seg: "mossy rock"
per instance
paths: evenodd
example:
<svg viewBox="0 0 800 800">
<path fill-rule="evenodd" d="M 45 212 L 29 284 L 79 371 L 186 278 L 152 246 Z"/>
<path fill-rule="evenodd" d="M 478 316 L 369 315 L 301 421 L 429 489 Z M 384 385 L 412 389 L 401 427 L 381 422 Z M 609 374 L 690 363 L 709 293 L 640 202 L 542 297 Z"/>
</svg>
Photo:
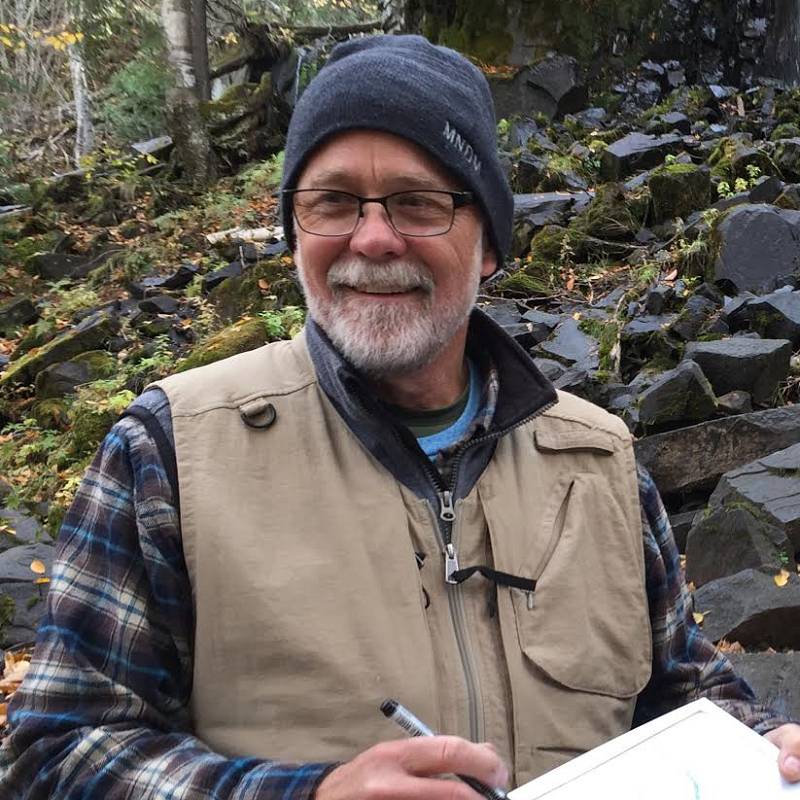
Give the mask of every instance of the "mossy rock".
<svg viewBox="0 0 800 800">
<path fill-rule="evenodd" d="M 34 403 L 31 409 L 31 415 L 40 427 L 47 429 L 64 431 L 68 429 L 70 423 L 69 421 L 68 406 L 63 398 L 49 398 L 44 400 L 40 400 Z"/>
<path fill-rule="evenodd" d="M 794 180 L 800 178 L 800 137 L 795 138 L 789 138 L 778 141 L 776 147 L 774 154 L 774 161 L 780 170 L 784 177 Z"/>
<path fill-rule="evenodd" d="M 776 142 L 782 139 L 790 139 L 800 137 L 800 125 L 793 122 L 778 124 L 770 136 L 771 141 Z"/>
<path fill-rule="evenodd" d="M 730 136 L 722 139 L 707 161 L 714 175 L 725 180 L 740 178 L 746 179 L 750 177 L 748 167 L 757 167 L 759 175 L 781 175 L 779 170 L 767 153 L 755 147 L 746 139 L 742 136 Z"/>
<path fill-rule="evenodd" d="M 569 241 L 572 234 L 567 228 L 555 225 L 547 225 L 534 236 L 531 245 L 531 254 L 533 262 L 556 264 L 563 258 L 565 248 L 569 246 Z"/>
<path fill-rule="evenodd" d="M 71 359 L 69 362 L 84 365 L 88 368 L 91 382 L 99 379 L 112 377 L 117 371 L 118 365 L 117 359 L 110 353 L 104 350 L 92 350 L 80 354 Z"/>
<path fill-rule="evenodd" d="M 278 259 L 254 265 L 242 275 L 224 281 L 210 292 L 208 298 L 214 305 L 221 319 L 227 322 L 231 322 L 247 314 L 274 308 L 281 308 L 288 305 L 303 305 L 302 291 L 294 278 L 294 269 Z"/>
<path fill-rule="evenodd" d="M 76 401 L 70 408 L 68 413 L 70 436 L 72 443 L 72 451 L 75 456 L 92 452 L 97 448 L 119 417 L 119 412 L 112 409 L 99 409 Z"/>
<path fill-rule="evenodd" d="M 663 166 L 653 171 L 648 182 L 652 204 L 654 222 L 659 223 L 679 217 L 684 219 L 693 211 L 706 208 L 711 203 L 711 178 L 708 170 L 691 164 L 673 164 Z"/>
<path fill-rule="evenodd" d="M 260 319 L 246 319 L 231 325 L 195 347 L 193 351 L 183 360 L 179 363 L 176 372 L 181 372 L 197 367 L 204 366 L 240 353 L 255 349 L 267 343 L 268 339 L 266 327 Z"/>
<path fill-rule="evenodd" d="M 266 108 L 272 96 L 272 85 L 270 72 L 266 72 L 262 76 L 260 83 L 243 83 L 232 86 L 227 90 L 216 100 L 206 102 L 201 105 L 202 114 L 207 121 L 212 134 L 227 129 L 238 124 L 244 118 L 248 116 L 262 117 L 266 112 Z"/>
<path fill-rule="evenodd" d="M 648 190 L 626 193 L 621 184 L 610 183 L 600 186 L 597 190 L 594 200 L 584 212 L 574 219 L 569 227 L 577 233 L 603 240 L 622 240 L 631 238 L 642 226 L 646 218 L 650 200 Z"/>
<path fill-rule="evenodd" d="M 38 372 L 50 365 L 66 361 L 82 353 L 100 349 L 108 338 L 116 334 L 120 326 L 119 320 L 107 313 L 102 312 L 85 319 L 77 326 L 40 347 L 33 349 L 20 359 L 10 364 L 0 377 L 0 388 L 32 382 Z"/>
</svg>

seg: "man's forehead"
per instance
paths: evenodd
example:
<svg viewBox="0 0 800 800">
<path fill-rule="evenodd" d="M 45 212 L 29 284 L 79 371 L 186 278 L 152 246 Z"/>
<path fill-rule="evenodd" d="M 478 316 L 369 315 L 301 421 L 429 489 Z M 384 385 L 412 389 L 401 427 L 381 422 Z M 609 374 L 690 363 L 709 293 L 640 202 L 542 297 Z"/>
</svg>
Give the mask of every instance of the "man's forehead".
<svg viewBox="0 0 800 800">
<path fill-rule="evenodd" d="M 309 181 L 320 186 L 325 183 L 331 186 L 351 183 L 371 177 L 400 184 L 409 188 L 460 188 L 459 182 L 430 154 L 414 142 L 397 135 L 381 131 L 361 129 L 340 133 L 325 142 L 311 154 L 303 170 L 299 184 L 306 185 Z"/>
</svg>

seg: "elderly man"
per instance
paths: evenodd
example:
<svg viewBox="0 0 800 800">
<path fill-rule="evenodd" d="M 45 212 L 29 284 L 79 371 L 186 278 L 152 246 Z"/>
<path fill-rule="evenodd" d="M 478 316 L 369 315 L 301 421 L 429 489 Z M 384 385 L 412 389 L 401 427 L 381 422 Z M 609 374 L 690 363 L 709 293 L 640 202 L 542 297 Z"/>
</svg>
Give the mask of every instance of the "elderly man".
<svg viewBox="0 0 800 800">
<path fill-rule="evenodd" d="M 19 798 L 315 798 L 326 800 L 478 797 L 470 786 L 437 777 L 459 772 L 493 786 L 524 782 L 642 721 L 703 695 L 783 745 L 780 769 L 797 780 L 800 730 L 762 707 L 691 621 L 674 543 L 656 489 L 635 467 L 630 436 L 621 421 L 576 398 L 555 392 L 519 347 L 473 307 L 480 279 L 493 271 L 508 249 L 513 201 L 495 151 L 493 110 L 486 80 L 465 58 L 418 37 L 375 37 L 342 44 L 300 100 L 288 132 L 282 210 L 311 315 L 303 335 L 165 380 L 142 396 L 105 439 L 65 522 L 45 618 L 29 676 L 11 704 L 12 733 L 4 746 L 4 796 Z M 446 736 L 404 741 L 377 711 L 384 697 L 396 697 Z"/>
</svg>

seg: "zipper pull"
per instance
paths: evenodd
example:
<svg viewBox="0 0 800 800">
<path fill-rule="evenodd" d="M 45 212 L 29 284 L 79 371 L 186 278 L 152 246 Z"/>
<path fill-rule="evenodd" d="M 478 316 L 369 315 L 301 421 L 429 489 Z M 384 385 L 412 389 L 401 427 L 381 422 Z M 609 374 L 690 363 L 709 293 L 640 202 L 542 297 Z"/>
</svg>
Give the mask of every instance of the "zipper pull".
<svg viewBox="0 0 800 800">
<path fill-rule="evenodd" d="M 439 493 L 440 507 L 440 517 L 443 521 L 452 522 L 455 520 L 455 512 L 453 503 L 452 492 L 448 490 Z"/>
<path fill-rule="evenodd" d="M 459 570 L 459 567 L 457 555 L 454 545 L 452 543 L 448 543 L 445 548 L 445 579 L 446 583 L 455 585 L 457 582 L 452 579 L 452 575 Z"/>
</svg>

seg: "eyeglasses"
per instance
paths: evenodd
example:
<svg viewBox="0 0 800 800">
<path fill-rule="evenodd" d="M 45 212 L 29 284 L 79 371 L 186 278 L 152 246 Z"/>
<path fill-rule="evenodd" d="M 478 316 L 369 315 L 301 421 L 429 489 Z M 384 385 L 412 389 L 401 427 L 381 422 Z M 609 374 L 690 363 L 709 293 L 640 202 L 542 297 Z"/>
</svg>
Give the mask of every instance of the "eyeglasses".
<svg viewBox="0 0 800 800">
<path fill-rule="evenodd" d="M 426 237 L 445 234 L 452 228 L 456 209 L 474 202 L 473 193 L 438 190 L 420 190 L 396 192 L 380 197 L 364 197 L 344 191 L 321 189 L 282 190 L 282 196 L 290 198 L 298 226 L 305 232 L 321 236 L 347 236 L 354 232 L 363 213 L 363 206 L 367 203 L 379 203 L 385 210 L 391 225 L 397 233 L 406 236 Z"/>
</svg>

